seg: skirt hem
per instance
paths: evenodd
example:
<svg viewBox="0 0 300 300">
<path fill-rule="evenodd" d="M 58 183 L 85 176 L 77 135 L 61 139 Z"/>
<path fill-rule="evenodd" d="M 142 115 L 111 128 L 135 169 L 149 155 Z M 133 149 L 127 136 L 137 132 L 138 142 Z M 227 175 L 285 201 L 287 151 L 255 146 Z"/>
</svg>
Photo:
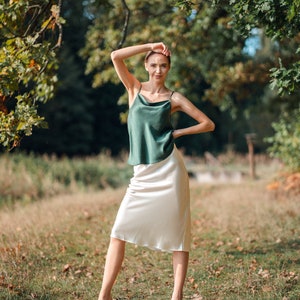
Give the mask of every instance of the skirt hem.
<svg viewBox="0 0 300 300">
<path fill-rule="evenodd" d="M 181 249 L 175 248 L 171 248 L 169 249 L 157 246 L 147 245 L 149 244 L 144 243 L 140 243 L 136 241 L 133 241 L 129 239 L 123 238 L 121 238 L 117 236 L 112 235 L 109 237 L 113 238 L 132 244 L 137 245 L 135 246 L 145 247 L 151 250 L 157 251 L 166 252 L 170 253 L 178 251 L 185 252 L 190 252 L 190 248 L 188 249 L 184 249 L 184 247 L 179 248 Z"/>
</svg>

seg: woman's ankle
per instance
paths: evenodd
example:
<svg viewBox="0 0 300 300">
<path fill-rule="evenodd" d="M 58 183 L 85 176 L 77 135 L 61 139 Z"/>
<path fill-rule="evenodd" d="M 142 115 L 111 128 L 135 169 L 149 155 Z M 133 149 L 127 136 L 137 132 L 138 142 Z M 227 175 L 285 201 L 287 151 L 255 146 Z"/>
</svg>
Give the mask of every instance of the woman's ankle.
<svg viewBox="0 0 300 300">
<path fill-rule="evenodd" d="M 112 298 L 111 293 L 106 293 L 102 291 L 101 290 L 98 298 L 98 300 L 112 300 Z"/>
<path fill-rule="evenodd" d="M 176 292 L 174 291 L 172 295 L 172 296 L 171 300 L 182 300 L 183 298 L 183 293 L 181 292 Z"/>
</svg>

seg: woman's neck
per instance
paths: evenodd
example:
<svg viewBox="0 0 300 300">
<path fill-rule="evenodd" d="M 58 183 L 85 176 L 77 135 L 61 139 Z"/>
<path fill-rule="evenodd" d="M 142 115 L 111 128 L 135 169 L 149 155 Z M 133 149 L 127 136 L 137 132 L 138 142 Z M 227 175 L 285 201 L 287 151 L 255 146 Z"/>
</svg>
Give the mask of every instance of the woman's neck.
<svg viewBox="0 0 300 300">
<path fill-rule="evenodd" d="M 165 86 L 164 84 L 157 84 L 149 82 L 146 82 L 144 87 L 149 93 L 150 94 L 156 95 L 161 94 L 167 93 L 169 91 Z"/>
</svg>

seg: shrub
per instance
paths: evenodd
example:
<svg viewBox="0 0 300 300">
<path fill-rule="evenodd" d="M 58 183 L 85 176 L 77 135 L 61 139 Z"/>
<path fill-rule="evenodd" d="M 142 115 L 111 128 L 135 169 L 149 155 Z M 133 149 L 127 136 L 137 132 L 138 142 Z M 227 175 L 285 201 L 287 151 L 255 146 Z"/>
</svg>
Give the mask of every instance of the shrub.
<svg viewBox="0 0 300 300">
<path fill-rule="evenodd" d="M 0 156 L 0 204 L 10 201 L 22 200 L 31 201 L 63 193 L 70 193 L 79 190 L 103 189 L 107 187 L 115 188 L 127 184 L 131 175 L 132 168 L 118 159 L 112 159 L 108 154 L 102 154 L 93 157 L 79 158 L 58 158 L 54 156 L 36 156 L 32 154 L 28 155 L 21 153 L 7 153 Z"/>
<path fill-rule="evenodd" d="M 293 110 L 289 115 L 286 113 L 282 115 L 278 122 L 273 122 L 272 126 L 275 131 L 274 136 L 267 138 L 267 142 L 272 143 L 272 146 L 268 150 L 271 156 L 278 158 L 283 162 L 290 171 L 300 171 L 300 108 Z"/>
</svg>

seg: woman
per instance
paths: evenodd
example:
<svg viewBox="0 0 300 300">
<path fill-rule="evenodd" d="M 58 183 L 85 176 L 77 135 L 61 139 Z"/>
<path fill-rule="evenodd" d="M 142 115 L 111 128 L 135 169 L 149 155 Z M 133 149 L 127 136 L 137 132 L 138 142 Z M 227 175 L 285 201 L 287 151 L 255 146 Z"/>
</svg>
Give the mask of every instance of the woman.
<svg viewBox="0 0 300 300">
<path fill-rule="evenodd" d="M 214 130 L 214 123 L 185 97 L 179 93 L 169 90 L 164 84 L 171 65 L 170 52 L 164 43 L 160 42 L 133 46 L 120 49 L 112 52 L 111 57 L 117 74 L 127 90 L 129 98 L 129 105 L 128 128 L 130 143 L 130 152 L 128 162 L 134 166 L 134 174 L 120 207 L 112 230 L 110 243 L 107 254 L 102 286 L 98 300 L 112 300 L 111 290 L 122 265 L 125 249 L 125 243 L 129 242 L 159 250 L 173 252 L 174 287 L 171 300 L 181 300 L 183 296 L 183 287 L 187 272 L 190 246 L 190 221 L 189 188 L 188 176 L 182 158 L 173 141 L 180 136 L 205 132 Z M 138 54 L 148 52 L 145 58 L 145 68 L 149 75 L 149 80 L 141 83 L 127 68 L 124 60 Z M 170 115 L 178 111 L 184 112 L 199 123 L 190 127 L 173 130 L 170 120 Z"/>
</svg>

